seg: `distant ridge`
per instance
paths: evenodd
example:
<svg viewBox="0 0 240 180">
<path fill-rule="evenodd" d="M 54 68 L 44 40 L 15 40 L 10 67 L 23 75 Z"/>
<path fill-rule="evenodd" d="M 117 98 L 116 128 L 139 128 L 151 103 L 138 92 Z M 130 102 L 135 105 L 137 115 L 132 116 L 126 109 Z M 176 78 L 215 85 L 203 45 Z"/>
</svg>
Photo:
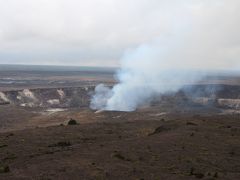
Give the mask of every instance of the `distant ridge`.
<svg viewBox="0 0 240 180">
<path fill-rule="evenodd" d="M 67 66 L 49 65 L 20 65 L 4 64 L 0 64 L 0 71 L 90 71 L 105 72 L 107 71 L 112 72 L 116 71 L 117 68 L 105 67 L 97 67 L 79 66 Z"/>
</svg>

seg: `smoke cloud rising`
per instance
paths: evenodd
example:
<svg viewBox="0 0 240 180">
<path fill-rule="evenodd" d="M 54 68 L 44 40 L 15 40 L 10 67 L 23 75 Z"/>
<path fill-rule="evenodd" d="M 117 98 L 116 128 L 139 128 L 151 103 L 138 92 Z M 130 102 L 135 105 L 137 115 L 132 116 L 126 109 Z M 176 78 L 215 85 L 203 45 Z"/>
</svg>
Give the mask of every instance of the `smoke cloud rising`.
<svg viewBox="0 0 240 180">
<path fill-rule="evenodd" d="M 195 3 L 187 3 L 171 11 L 171 13 L 166 12 L 167 20 L 166 32 L 161 32 L 159 36 L 148 42 L 141 44 L 137 48 L 127 50 L 121 60 L 121 68 L 116 74 L 118 83 L 111 89 L 103 85 L 97 86 L 91 104 L 91 108 L 96 109 L 127 111 L 133 111 L 140 105 L 151 99 L 155 94 L 160 95 L 169 92 L 174 92 L 180 89 L 183 85 L 193 83 L 200 79 L 212 71 L 225 70 L 234 70 L 239 71 L 240 67 L 240 30 L 239 25 L 240 13 L 238 9 L 240 6 L 240 2 L 232 0 L 222 0 L 218 1 L 194 1 Z M 156 18 L 156 23 L 160 23 Z"/>
</svg>

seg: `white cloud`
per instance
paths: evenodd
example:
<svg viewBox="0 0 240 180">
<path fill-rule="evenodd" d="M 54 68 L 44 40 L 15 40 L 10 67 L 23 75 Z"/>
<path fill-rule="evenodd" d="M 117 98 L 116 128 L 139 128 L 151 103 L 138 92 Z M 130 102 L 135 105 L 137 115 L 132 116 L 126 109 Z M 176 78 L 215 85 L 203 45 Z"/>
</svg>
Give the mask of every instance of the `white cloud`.
<svg viewBox="0 0 240 180">
<path fill-rule="evenodd" d="M 240 14 L 237 10 L 240 8 L 240 2 L 237 0 L 181 0 L 100 0 L 30 0 L 0 0 L 0 63 L 9 63 L 52 64 L 74 64 L 85 65 L 92 64 L 107 66 L 114 66 L 125 52 L 145 44 L 151 44 L 155 41 L 162 41 L 160 47 L 168 47 L 167 51 L 172 51 L 177 56 L 170 56 L 168 62 L 175 62 L 174 58 L 185 58 L 185 62 L 191 67 L 197 67 L 204 66 L 203 61 L 207 62 L 209 66 L 222 68 L 224 66 L 236 65 L 240 54 L 240 38 L 239 34 L 240 26 L 239 22 Z M 159 46 L 159 43 L 153 43 L 153 46 Z M 155 47 L 159 51 L 159 47 Z"/>
</svg>

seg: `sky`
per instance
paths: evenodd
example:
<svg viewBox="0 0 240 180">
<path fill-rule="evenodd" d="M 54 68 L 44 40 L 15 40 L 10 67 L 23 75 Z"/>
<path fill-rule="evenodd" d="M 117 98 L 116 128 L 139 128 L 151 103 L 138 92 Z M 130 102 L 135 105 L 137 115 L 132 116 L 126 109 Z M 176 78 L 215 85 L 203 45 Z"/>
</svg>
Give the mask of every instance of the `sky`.
<svg viewBox="0 0 240 180">
<path fill-rule="evenodd" d="M 121 59 L 125 59 L 129 52 L 149 49 L 147 55 L 151 58 L 168 58 L 169 65 L 178 67 L 182 65 L 194 68 L 206 66 L 220 69 L 224 67 L 240 68 L 240 34 L 240 0 L 100 0 L 0 0 L 0 64 L 25 64 L 58 65 L 100 66 L 109 67 L 113 67 L 121 65 Z M 161 56 L 162 51 L 169 54 L 174 53 L 176 56 Z M 183 61 L 179 60 L 177 64 L 175 58 L 184 59 Z"/>
</svg>

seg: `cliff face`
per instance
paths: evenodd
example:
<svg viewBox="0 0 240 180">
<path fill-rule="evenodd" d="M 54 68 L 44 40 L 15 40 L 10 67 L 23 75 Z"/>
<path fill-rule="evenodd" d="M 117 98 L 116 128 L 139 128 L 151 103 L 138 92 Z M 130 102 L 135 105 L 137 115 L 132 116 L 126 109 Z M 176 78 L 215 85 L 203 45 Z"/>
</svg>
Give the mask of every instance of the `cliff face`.
<svg viewBox="0 0 240 180">
<path fill-rule="evenodd" d="M 4 91 L 0 92 L 0 105 L 5 105 L 9 104 L 17 106 L 28 107 L 58 108 L 85 107 L 89 107 L 91 96 L 94 90 L 94 85 L 89 87 L 79 87 L 57 88 L 31 89 L 26 89 L 14 91 Z M 196 85 L 192 86 L 187 86 L 177 93 L 165 95 L 156 98 L 151 104 L 156 105 L 167 103 L 187 105 L 193 105 L 212 106 L 220 108 L 240 109 L 240 86 L 233 86 L 225 85 L 221 86 L 207 85 Z"/>
<path fill-rule="evenodd" d="M 84 107 L 89 105 L 90 98 L 90 94 L 93 89 L 94 88 L 88 87 L 81 87 L 77 88 L 73 87 L 75 88 L 63 88 L 59 89 L 55 88 L 43 89 L 26 89 L 15 91 L 10 91 L 0 92 L 0 104 L 2 105 L 6 104 L 10 104 L 18 106 L 29 107 Z"/>
</svg>

